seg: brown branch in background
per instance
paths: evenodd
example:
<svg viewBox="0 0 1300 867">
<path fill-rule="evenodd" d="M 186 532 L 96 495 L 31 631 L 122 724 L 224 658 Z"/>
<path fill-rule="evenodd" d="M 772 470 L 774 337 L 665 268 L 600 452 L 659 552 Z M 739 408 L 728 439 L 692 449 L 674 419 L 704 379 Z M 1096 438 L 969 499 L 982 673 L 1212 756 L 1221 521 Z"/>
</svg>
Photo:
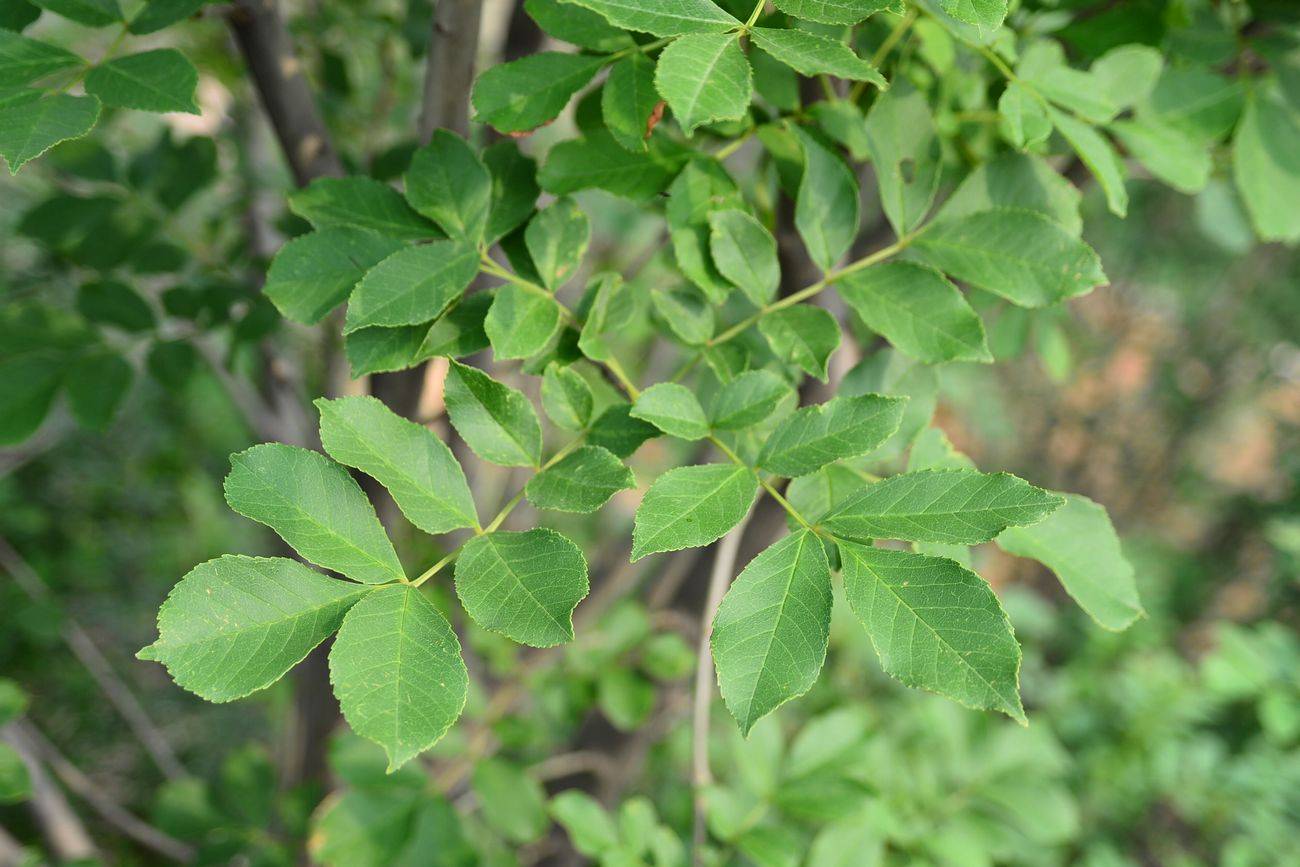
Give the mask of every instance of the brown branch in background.
<svg viewBox="0 0 1300 867">
<path fill-rule="evenodd" d="M 705 835 L 705 787 L 712 783 L 708 751 L 708 737 L 711 706 L 715 684 L 710 642 L 712 621 L 733 577 L 741 540 L 753 510 L 719 542 L 710 576 L 706 601 L 700 617 L 701 626 L 697 649 L 697 667 L 694 685 L 692 716 L 692 782 L 694 807 L 693 815 L 692 852 L 693 863 L 700 864 L 700 851 Z"/>
<path fill-rule="evenodd" d="M 6 727 L 5 739 L 21 753 L 38 758 L 47 765 L 69 790 L 83 800 L 107 823 L 142 846 L 177 861 L 188 862 L 193 860 L 196 853 L 192 847 L 179 841 L 140 819 L 106 796 L 101 788 L 88 778 L 33 726 L 25 720 L 19 720 Z"/>
<path fill-rule="evenodd" d="M 25 739 L 16 722 L 12 722 L 0 729 L 0 740 L 11 746 L 24 762 L 30 782 L 31 794 L 27 802 L 51 851 L 59 861 L 72 861 L 91 860 L 97 857 L 98 851 L 80 819 L 73 810 L 62 792 L 45 771 L 32 745 Z"/>
<path fill-rule="evenodd" d="M 446 128 L 466 138 L 469 133 L 469 103 L 479 42 L 482 0 L 437 0 L 434 6 L 424 80 L 424 94 L 419 123 L 419 138 L 422 143 L 427 143 L 436 129 Z"/>
<path fill-rule="evenodd" d="M 23 847 L 4 827 L 0 825 L 0 867 L 19 867 L 23 862 L 25 854 Z"/>
<path fill-rule="evenodd" d="M 302 186 L 319 177 L 343 175 L 343 169 L 304 73 L 302 62 L 294 51 L 291 36 L 274 0 L 236 0 L 229 14 L 229 25 L 248 67 L 260 98 L 298 185 Z"/>
<path fill-rule="evenodd" d="M 146 750 L 156 766 L 170 780 L 180 779 L 188 775 L 168 741 L 127 686 L 116 673 L 89 633 L 70 615 L 64 614 L 62 634 L 71 650 Z M 32 601 L 50 602 L 51 595 L 47 584 L 21 555 L 0 535 L 0 564 Z"/>
</svg>

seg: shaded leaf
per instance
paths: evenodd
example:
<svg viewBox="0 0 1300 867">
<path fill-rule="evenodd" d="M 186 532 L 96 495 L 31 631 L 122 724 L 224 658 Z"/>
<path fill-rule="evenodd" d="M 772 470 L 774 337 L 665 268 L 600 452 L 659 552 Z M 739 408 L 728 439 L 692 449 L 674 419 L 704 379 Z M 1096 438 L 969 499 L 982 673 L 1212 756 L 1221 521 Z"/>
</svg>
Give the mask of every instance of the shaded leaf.
<svg viewBox="0 0 1300 867">
<path fill-rule="evenodd" d="M 804 166 L 796 200 L 795 223 L 812 259 L 824 270 L 829 270 L 848 250 L 857 234 L 860 217 L 859 188 L 855 177 L 843 160 L 818 143 L 814 137 L 799 127 L 794 127 L 804 154 Z"/>
<path fill-rule="evenodd" d="M 405 198 L 417 212 L 433 220 L 452 238 L 463 240 L 472 248 L 484 237 L 491 206 L 493 184 L 489 171 L 472 147 L 460 137 L 447 130 L 436 130 L 429 144 L 416 151 L 404 176 Z"/>
<path fill-rule="evenodd" d="M 636 52 L 616 62 L 612 67 L 602 92 L 602 112 L 605 124 L 613 138 L 628 151 L 645 152 L 652 130 L 651 121 L 660 103 L 660 97 L 654 85 L 656 63 L 642 52 Z"/>
<path fill-rule="evenodd" d="M 26 163 L 38 157 L 56 144 L 83 136 L 93 128 L 100 115 L 100 101 L 93 96 L 79 97 L 62 94 L 43 95 L 36 91 L 21 91 L 16 94 L 0 95 L 0 155 L 7 161 L 11 174 L 15 174 Z"/>
<path fill-rule="evenodd" d="M 586 252 L 591 233 L 588 219 L 571 198 L 564 197 L 551 204 L 531 219 L 525 232 L 525 243 L 542 282 L 548 289 L 556 290 L 575 274 Z"/>
<path fill-rule="evenodd" d="M 371 326 L 400 326 L 428 322 L 436 318 L 465 291 L 479 271 L 480 258 L 477 250 L 460 241 L 441 240 L 398 250 L 366 271 L 349 298 L 344 334 Z"/>
<path fill-rule="evenodd" d="M 420 240 L 439 237 L 443 234 L 436 226 L 416 213 L 396 190 L 388 185 L 363 176 L 343 178 L 319 178 L 305 188 L 294 191 L 289 197 L 290 209 L 318 229 L 335 226 L 371 230 L 391 238 L 406 240 Z"/>
<path fill-rule="evenodd" d="M 601 507 L 617 492 L 635 487 L 635 479 L 631 471 L 613 453 L 602 447 L 588 445 L 580 448 L 557 463 L 534 476 L 526 485 L 526 493 L 530 502 L 537 508 L 568 512 L 587 513 L 595 511 Z"/>
<path fill-rule="evenodd" d="M 799 304 L 770 312 L 759 320 L 758 327 L 777 356 L 794 364 L 823 382 L 827 380 L 827 364 L 831 353 L 838 347 L 841 335 L 838 323 L 827 310 L 807 304 Z"/>
<path fill-rule="evenodd" d="M 765 227 L 747 212 L 737 209 L 710 211 L 708 218 L 710 229 L 710 249 L 714 263 L 721 275 L 741 289 L 757 306 L 762 306 L 773 299 L 780 280 L 780 266 L 778 261 L 776 241 Z"/>
<path fill-rule="evenodd" d="M 631 415 L 651 423 L 669 435 L 688 440 L 702 439 L 709 434 L 709 423 L 702 407 L 692 391 L 677 383 L 662 382 L 651 386 L 639 395 L 633 405 Z"/>
<path fill-rule="evenodd" d="M 87 93 L 97 97 L 105 105 L 159 112 L 182 112 L 198 114 L 200 109 L 194 99 L 198 78 L 197 70 L 184 55 L 173 49 L 160 49 L 112 59 L 92 69 L 86 77 L 84 85 Z"/>
<path fill-rule="evenodd" d="M 476 79 L 471 97 L 477 119 L 504 133 L 528 132 L 555 119 L 576 92 L 586 85 L 607 62 L 604 57 L 544 51 L 510 62 L 491 67 Z"/>
<path fill-rule="evenodd" d="M 598 13 L 615 26 L 660 36 L 673 36 L 681 34 L 717 31 L 739 26 L 741 23 L 708 0 L 658 0 L 648 3 L 637 0 L 566 0 L 574 5 L 584 7 Z"/>
<path fill-rule="evenodd" d="M 498 382 L 475 368 L 463 365 L 453 360 L 450 364 L 445 385 L 445 397 L 448 414 L 457 431 L 482 459 L 505 466 L 539 466 L 541 454 L 541 428 L 533 407 L 522 393 Z"/>
<path fill-rule="evenodd" d="M 746 371 L 723 386 L 715 395 L 709 409 L 710 425 L 717 430 L 742 430 L 762 422 L 774 413 L 781 404 L 794 398 L 794 391 L 786 381 L 772 372 L 765 370 Z"/>
<path fill-rule="evenodd" d="M 888 86 L 884 78 L 874 66 L 859 57 L 845 43 L 803 30 L 756 27 L 749 31 L 755 44 L 777 60 L 791 67 L 804 76 L 828 75 L 849 80 L 867 81 L 883 89 Z"/>
<path fill-rule="evenodd" d="M 368 231 L 334 226 L 290 240 L 277 253 L 268 271 L 263 291 L 284 317 L 305 324 L 315 324 L 340 303 L 347 299 L 353 288 L 371 268 L 403 248 L 403 244 Z"/>
</svg>

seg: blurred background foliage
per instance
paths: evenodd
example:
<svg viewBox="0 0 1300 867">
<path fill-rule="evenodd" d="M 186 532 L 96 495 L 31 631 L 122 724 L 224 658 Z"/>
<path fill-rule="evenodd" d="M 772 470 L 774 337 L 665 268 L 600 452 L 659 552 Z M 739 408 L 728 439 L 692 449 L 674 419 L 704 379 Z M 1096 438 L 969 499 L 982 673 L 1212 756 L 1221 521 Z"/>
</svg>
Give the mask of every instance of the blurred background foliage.
<svg viewBox="0 0 1300 867">
<path fill-rule="evenodd" d="M 385 777 L 380 750 L 344 733 L 331 744 L 329 781 L 282 789 L 279 759 L 289 733 L 290 680 L 238 705 L 211 706 L 175 688 L 162 669 L 131 658 L 153 635 L 156 604 L 190 565 L 225 552 L 259 553 L 265 540 L 223 506 L 220 484 L 230 454 L 254 438 L 202 351 L 252 366 L 262 337 L 307 346 L 304 334 L 281 323 L 257 292 L 258 278 L 280 241 L 305 228 L 282 204 L 290 181 L 217 14 L 204 14 L 157 37 L 182 48 L 201 71 L 199 117 L 112 114 L 95 137 L 61 146 L 0 189 L 0 295 L 6 304 L 36 297 L 59 313 L 42 326 L 105 345 L 143 371 L 117 412 L 80 427 L 61 408 L 29 443 L 0 453 L 0 566 L 14 578 L 0 583 L 0 718 L 25 713 L 102 795 L 197 851 L 197 863 L 291 864 L 305 845 L 317 860 L 336 865 L 522 863 L 571 857 L 610 864 L 684 864 L 690 833 L 688 694 L 696 626 L 663 605 L 665 583 L 700 581 L 707 563 L 610 567 L 616 586 L 646 591 L 606 601 L 572 646 L 542 657 L 468 626 L 486 684 L 508 681 L 531 698 L 526 711 L 505 714 L 482 682 L 469 701 L 473 725 L 460 725 L 421 763 Z M 1216 179 L 1194 197 L 1136 178 L 1127 220 L 1108 215 L 1098 189 L 1085 189 L 1085 236 L 1098 250 L 1113 285 L 1059 310 L 1032 317 L 1004 304 L 988 316 L 998 366 L 946 365 L 938 375 L 935 423 L 975 461 L 1104 502 L 1126 543 L 1148 616 L 1120 635 L 1097 630 L 1038 566 L 983 545 L 973 557 L 1003 598 L 1026 652 L 1022 679 L 1029 729 L 908 690 L 882 676 L 856 624 L 835 624 L 826 673 L 812 692 L 740 738 L 729 724 L 714 726 L 716 769 L 708 819 L 720 864 L 1300 865 L 1300 291 L 1300 256 L 1278 245 L 1257 245 L 1231 185 Z M 426 1 L 308 3 L 291 21 L 348 169 L 390 179 L 404 167 L 431 9 Z M 1236 50 L 1221 4 L 1139 2 L 1072 15 L 1073 3 L 1041 4 L 1032 22 L 1086 57 L 1155 29 L 1169 50 L 1217 65 Z M 63 639 L 72 622 L 87 630 L 141 701 L 188 773 L 167 780 Z M 583 193 L 597 266 L 621 267 L 652 255 L 659 242 L 657 218 L 602 193 Z M 31 864 L 44 860 L 40 827 L 21 801 L 26 771 L 0 762 L 0 827 Z M 164 863 L 92 811 L 83 818 L 105 863 Z M 581 539 L 628 532 L 635 502 L 631 499 L 566 528 Z M 46 14 L 37 25 L 41 37 L 95 54 L 105 36 Z M 485 3 L 485 53 L 510 52 L 511 4 Z M 655 441 L 638 454 L 638 467 L 661 468 L 680 458 Z M 942 39 L 923 33 L 909 47 L 944 65 Z M 507 488 L 503 470 L 475 482 Z M 560 132 L 546 128 L 535 136 L 538 151 Z"/>
</svg>

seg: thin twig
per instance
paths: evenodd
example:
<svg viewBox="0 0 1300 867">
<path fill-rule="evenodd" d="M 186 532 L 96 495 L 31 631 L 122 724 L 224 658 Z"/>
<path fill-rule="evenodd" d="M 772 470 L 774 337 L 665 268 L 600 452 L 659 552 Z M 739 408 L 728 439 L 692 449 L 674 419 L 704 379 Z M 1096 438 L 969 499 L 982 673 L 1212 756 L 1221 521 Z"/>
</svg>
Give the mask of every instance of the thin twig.
<svg viewBox="0 0 1300 867">
<path fill-rule="evenodd" d="M 31 792 L 26 802 L 35 816 L 44 837 L 56 858 L 62 861 L 93 860 L 99 852 L 81 820 L 74 811 L 64 795 L 45 770 L 34 748 L 22 735 L 17 722 L 11 722 L 0 729 L 0 739 L 16 751 L 27 769 Z"/>
<path fill-rule="evenodd" d="M 192 861 L 196 854 L 193 848 L 143 821 L 104 795 L 102 789 L 87 777 L 74 765 L 28 721 L 21 720 L 12 724 L 12 729 L 5 735 L 11 744 L 17 742 L 38 755 L 68 789 L 87 803 L 103 820 L 146 848 L 177 861 L 184 862 Z"/>
<path fill-rule="evenodd" d="M 63 636 L 69 647 L 144 747 L 159 770 L 170 780 L 185 778 L 187 774 L 167 739 L 154 723 L 125 682 L 118 676 L 90 634 L 72 616 L 64 614 Z M 51 595 L 48 586 L 40 576 L 4 537 L 0 535 L 0 564 L 12 577 L 25 594 L 35 601 L 50 601 Z"/>
<path fill-rule="evenodd" d="M 733 576 L 741 539 L 752 514 L 752 510 L 719 543 L 710 576 L 706 601 L 700 620 L 701 627 L 697 648 L 697 668 L 695 677 L 692 716 L 692 783 L 694 798 L 692 855 L 694 864 L 701 864 L 701 851 L 705 834 L 705 788 L 712 783 L 708 751 L 709 720 L 714 686 L 714 671 L 710 644 L 711 624 Z"/>
</svg>

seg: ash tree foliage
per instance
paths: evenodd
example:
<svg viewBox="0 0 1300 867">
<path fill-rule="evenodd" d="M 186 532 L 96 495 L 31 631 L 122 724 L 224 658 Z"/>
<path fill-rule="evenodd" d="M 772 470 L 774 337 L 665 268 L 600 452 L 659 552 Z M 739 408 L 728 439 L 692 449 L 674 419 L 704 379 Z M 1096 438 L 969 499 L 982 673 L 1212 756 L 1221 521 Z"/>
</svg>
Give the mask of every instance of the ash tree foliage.
<svg viewBox="0 0 1300 867">
<path fill-rule="evenodd" d="M 211 305 L 209 319 L 252 341 L 283 320 L 337 332 L 353 376 L 394 372 L 444 357 L 446 416 L 472 456 L 368 395 L 319 398 L 317 448 L 269 441 L 232 455 L 223 493 L 232 511 L 272 529 L 298 558 L 225 555 L 193 567 L 158 611 L 158 637 L 139 656 L 163 664 L 178 685 L 216 703 L 239 699 L 275 683 L 330 637 L 329 680 L 351 729 L 383 747 L 394 775 L 455 726 L 472 688 L 459 637 L 429 586 L 448 585 L 474 625 L 540 649 L 571 642 L 591 570 L 582 546 L 553 528 L 502 529 L 523 501 L 544 512 L 594 513 L 623 492 L 646 486 L 628 541 L 631 561 L 718 543 L 766 497 L 787 514 L 788 532 L 739 568 L 707 625 L 719 694 L 741 733 L 813 687 L 825 661 L 833 609 L 844 605 L 868 636 L 883 670 L 905 684 L 1023 722 L 1019 642 L 996 593 L 971 566 L 970 547 L 986 543 L 1043 563 L 1101 628 L 1124 630 L 1144 612 L 1105 505 L 971 462 L 931 426 L 936 378 L 947 364 L 996 362 L 995 323 L 1035 321 L 1049 330 L 1060 307 L 1107 284 L 1103 263 L 1083 238 L 1078 185 L 1095 184 L 1115 216 L 1127 212 L 1126 177 L 1141 173 L 1189 194 L 1219 188 L 1263 241 L 1300 241 L 1296 42 L 1280 35 L 1257 46 L 1249 75 L 1224 68 L 1235 47 L 1195 38 L 1202 18 L 1179 22 L 1178 48 L 1097 28 L 1062 42 L 1068 18 L 999 0 L 527 0 L 526 11 L 562 47 L 481 70 L 471 92 L 476 136 L 436 130 L 393 185 L 358 173 L 319 179 L 289 196 L 288 208 L 310 227 L 275 252 L 259 295 L 237 309 L 219 293 L 171 299 L 168 318 Z M 193 14 L 200 3 L 152 2 L 128 20 L 112 0 L 35 4 L 87 26 L 118 29 L 109 51 L 93 61 L 24 33 L 11 3 L 0 39 L 0 152 L 14 173 L 56 144 L 88 134 L 104 109 L 194 111 L 195 69 L 174 49 L 132 50 L 132 40 Z M 106 425 L 134 375 L 140 353 L 123 354 L 124 337 L 146 340 L 145 367 L 161 379 L 200 362 L 188 338 L 163 338 L 154 309 L 118 276 L 82 286 L 74 312 L 15 306 L 0 321 L 0 440 L 17 442 L 37 429 L 60 390 L 83 425 Z M 99 234 L 121 203 L 66 194 L 27 213 L 20 230 L 105 272 L 147 270 L 168 251 L 148 248 L 116 261 Z M 641 271 L 590 273 L 591 220 L 575 196 L 594 189 L 631 201 L 661 220 L 663 245 Z M 360 480 L 382 486 L 414 529 L 466 539 L 433 563 L 404 563 Z M 619 850 L 619 832 L 577 795 L 551 804 L 580 851 L 597 858 Z M 495 515 L 471 492 L 461 458 L 526 470 L 527 481 Z M 626 461 L 654 437 L 691 442 L 698 459 L 640 479 Z M 647 329 L 680 361 L 668 380 L 644 382 L 639 362 Z M 160 141 L 153 170 L 204 165 L 203 145 Z M 487 353 L 536 382 L 523 391 L 484 371 Z M 185 187 L 141 177 L 165 210 L 182 206 Z M 476 770 L 476 787 L 519 788 L 510 766 Z M 1239 31 L 1251 22 L 1244 3 L 1213 12 Z M 883 212 L 888 238 L 861 230 L 868 210 Z M 531 134 L 571 116 L 573 135 L 536 135 Z M 866 357 L 844 376 L 837 360 Z"/>
</svg>

